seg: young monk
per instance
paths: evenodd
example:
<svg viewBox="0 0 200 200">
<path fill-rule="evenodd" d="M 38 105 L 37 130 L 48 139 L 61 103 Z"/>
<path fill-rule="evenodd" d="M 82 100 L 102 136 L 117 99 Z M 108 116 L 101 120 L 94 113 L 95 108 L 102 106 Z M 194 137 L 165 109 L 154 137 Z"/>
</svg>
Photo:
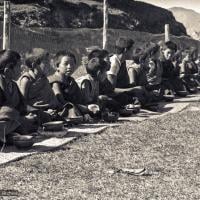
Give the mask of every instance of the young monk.
<svg viewBox="0 0 200 200">
<path fill-rule="evenodd" d="M 71 102 L 75 104 L 77 104 L 81 103 L 81 95 L 80 90 L 77 84 L 72 76 L 76 68 L 76 60 L 75 55 L 70 52 L 66 51 L 60 51 L 55 55 L 54 60 L 54 64 L 56 68 L 56 71 L 52 76 L 48 77 L 50 83 L 57 98 L 62 105 L 66 104 L 67 102 Z"/>
<path fill-rule="evenodd" d="M 114 90 L 115 94 L 120 94 L 124 93 L 132 97 L 137 97 L 141 103 L 143 107 L 147 107 L 147 103 L 149 103 L 149 99 L 148 95 L 144 89 L 144 88 L 139 86 L 137 87 L 133 87 L 129 82 L 129 75 L 127 70 L 126 61 L 126 60 L 130 60 L 132 56 L 134 40 L 121 37 L 116 41 L 115 49 L 115 53 L 114 55 L 110 57 L 110 63 L 111 63 L 109 71 L 107 73 L 107 77 L 109 81 L 115 89 Z"/>
<path fill-rule="evenodd" d="M 165 91 L 167 91 L 167 95 L 169 94 L 173 97 L 175 93 L 177 96 L 184 97 L 187 95 L 187 91 L 185 89 L 181 79 L 180 78 L 176 73 L 175 71 L 175 67 L 172 62 L 173 56 L 177 50 L 177 45 L 174 43 L 170 41 L 168 42 L 164 42 L 160 43 L 161 55 L 160 59 L 159 60 L 163 69 L 162 78 L 162 84 L 165 88 Z"/>
<path fill-rule="evenodd" d="M 106 77 L 106 78 L 99 81 L 99 94 L 101 98 L 101 103 L 110 110 L 112 111 L 119 112 L 127 106 L 131 107 L 130 106 L 130 104 L 136 103 L 136 99 L 135 101 L 132 100 L 134 99 L 125 94 L 116 94 L 114 93 L 114 89 L 113 87 Z M 93 49 L 88 56 L 88 59 L 91 60 L 94 58 L 98 58 L 100 63 L 104 64 L 102 65 L 107 65 L 107 70 L 109 69 L 110 63 L 109 55 L 108 51 L 104 50 L 105 49 L 95 48 L 97 49 Z M 138 108 L 137 106 L 137 110 L 138 112 Z"/>
<path fill-rule="evenodd" d="M 128 68 L 129 75 L 130 79 L 130 84 L 131 84 L 135 86 L 143 86 L 148 91 L 150 96 L 151 96 L 152 101 L 157 101 L 162 99 L 162 86 L 161 88 L 162 74 L 163 70 L 158 60 L 159 56 L 159 46 L 156 44 L 151 44 L 151 47 L 148 47 L 144 52 L 139 55 L 135 55 L 133 58 L 134 63 L 132 67 Z"/>
<path fill-rule="evenodd" d="M 27 104 L 36 108 L 43 108 L 45 109 L 52 108 L 50 109 L 57 108 L 58 103 L 47 78 L 48 68 L 50 66 L 49 59 L 49 54 L 46 50 L 39 48 L 35 48 L 26 54 L 25 61 L 26 65 L 28 68 L 28 72 L 25 72 L 20 78 L 18 82 L 19 82 L 19 87 L 22 94 Z"/>
<path fill-rule="evenodd" d="M 198 62 L 198 52 L 197 48 L 194 48 L 194 46 L 191 50 L 192 57 L 191 61 L 192 67 L 192 72 L 194 80 L 196 84 L 197 89 L 199 90 L 200 88 L 200 77 L 198 64 L 197 65 L 196 61 Z"/>
<path fill-rule="evenodd" d="M 143 54 L 144 53 L 142 49 L 138 48 L 137 47 L 134 51 L 134 56 L 133 54 L 132 62 L 130 61 L 127 62 L 127 68 L 129 76 L 129 84 L 133 86 L 133 87 L 138 86 L 145 86 L 147 83 L 147 79 L 146 75 L 148 71 L 148 68 L 142 60 Z"/>
<path fill-rule="evenodd" d="M 196 67 L 192 61 L 192 53 L 190 49 L 186 49 L 186 50 L 182 52 L 182 55 L 183 59 L 181 64 L 180 65 L 180 76 L 183 82 L 189 93 L 196 93 L 197 91 L 197 82 L 196 84 L 194 75 L 196 72 Z M 198 68 L 197 71 L 198 73 Z"/>
<path fill-rule="evenodd" d="M 25 101 L 28 106 L 28 108 L 38 114 L 40 119 L 41 123 L 53 120 L 57 120 L 53 118 L 56 116 L 56 109 L 58 112 L 61 108 L 62 110 L 62 105 L 60 105 L 55 95 L 47 78 L 47 76 L 49 69 L 48 69 L 50 65 L 49 62 L 49 54 L 46 50 L 39 48 L 35 48 L 26 54 L 25 59 L 26 66 L 28 67 L 28 72 L 23 73 L 19 79 L 18 82 L 19 87 Z"/>
<path fill-rule="evenodd" d="M 19 136 L 21 135 L 21 139 L 25 138 L 21 134 L 28 134 L 37 130 L 38 126 L 35 119 L 36 116 L 31 114 L 27 115 L 26 108 L 23 102 L 23 98 L 22 97 L 15 81 L 19 77 L 20 71 L 20 67 L 21 63 L 20 60 L 20 56 L 17 52 L 10 50 L 4 50 L 0 52 L 0 141 L 5 143 L 5 140 L 9 140 L 9 142 L 13 142 L 13 136 Z"/>
<path fill-rule="evenodd" d="M 76 82 L 72 76 L 76 68 L 76 60 L 75 55 L 70 52 L 63 50 L 64 51 L 60 51 L 55 55 L 54 60 L 54 64 L 56 68 L 56 71 L 52 76 L 48 77 L 49 81 L 56 96 L 60 104 L 64 106 L 65 105 L 71 105 L 74 115 L 69 117 L 75 117 L 75 115 L 81 115 L 79 111 L 79 109 L 83 108 L 84 109 L 85 108 L 79 104 L 83 104 L 82 99 L 81 92 Z"/>
<path fill-rule="evenodd" d="M 200 85 L 200 56 L 198 55 L 195 61 L 195 63 L 198 69 L 197 80 L 199 84 L 197 84 Z M 198 86 L 198 89 L 200 89 L 200 87 Z"/>
<path fill-rule="evenodd" d="M 82 101 L 84 105 L 96 104 L 97 105 L 98 104 L 100 99 L 101 99 L 99 92 L 99 86 L 100 82 L 103 82 L 106 78 L 106 74 L 107 68 L 108 66 L 106 62 L 96 57 L 95 57 L 91 59 L 90 59 L 86 67 L 87 74 L 77 79 L 76 80 L 80 89 L 82 97 Z"/>
</svg>

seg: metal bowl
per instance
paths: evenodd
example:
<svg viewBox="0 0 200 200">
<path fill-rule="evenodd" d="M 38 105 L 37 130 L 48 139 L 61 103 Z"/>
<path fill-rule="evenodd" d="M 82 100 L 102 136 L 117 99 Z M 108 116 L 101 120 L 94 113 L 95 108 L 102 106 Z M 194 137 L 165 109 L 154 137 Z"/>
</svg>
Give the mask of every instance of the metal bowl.
<svg viewBox="0 0 200 200">
<path fill-rule="evenodd" d="M 167 102 L 172 102 L 174 99 L 174 95 L 163 95 L 164 100 Z"/>
<path fill-rule="evenodd" d="M 18 148 L 29 148 L 33 146 L 34 142 L 34 138 L 33 136 L 25 135 L 21 135 L 19 136 L 14 136 L 13 139 L 13 144 Z"/>
<path fill-rule="evenodd" d="M 120 116 L 124 117 L 128 117 L 132 115 L 133 114 L 133 110 L 131 109 L 124 108 L 123 110 L 122 108 L 119 112 Z"/>
<path fill-rule="evenodd" d="M 42 124 L 44 132 L 45 131 L 62 131 L 64 127 L 64 122 L 62 121 L 52 121 L 54 122 L 49 122 Z"/>
<path fill-rule="evenodd" d="M 76 117 L 70 118 L 66 118 L 67 125 L 68 123 L 69 125 L 72 124 L 79 124 L 83 122 L 83 116 L 78 116 Z"/>
</svg>

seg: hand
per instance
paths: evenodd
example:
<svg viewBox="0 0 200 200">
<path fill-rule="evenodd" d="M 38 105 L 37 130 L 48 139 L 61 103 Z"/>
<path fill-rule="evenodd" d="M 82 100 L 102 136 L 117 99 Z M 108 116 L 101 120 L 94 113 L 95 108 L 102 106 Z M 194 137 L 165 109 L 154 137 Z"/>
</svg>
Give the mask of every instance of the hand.
<svg viewBox="0 0 200 200">
<path fill-rule="evenodd" d="M 30 120 L 35 120 L 37 117 L 37 115 L 32 113 L 30 113 L 24 117 L 27 119 Z"/>
<path fill-rule="evenodd" d="M 51 115 L 55 114 L 56 111 L 52 109 L 48 109 L 46 112 Z"/>
<path fill-rule="evenodd" d="M 95 114 L 100 111 L 100 109 L 98 105 L 94 104 L 90 104 L 89 106 L 88 104 L 88 110 L 92 112 L 94 114 Z"/>
</svg>

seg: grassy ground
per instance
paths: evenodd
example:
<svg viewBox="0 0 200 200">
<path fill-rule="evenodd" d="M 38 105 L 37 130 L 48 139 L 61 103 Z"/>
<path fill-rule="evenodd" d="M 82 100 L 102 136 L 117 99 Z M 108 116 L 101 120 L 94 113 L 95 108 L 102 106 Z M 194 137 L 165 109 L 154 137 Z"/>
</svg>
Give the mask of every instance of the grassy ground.
<svg viewBox="0 0 200 200">
<path fill-rule="evenodd" d="M 125 123 L 119 128 L 111 128 L 103 133 L 84 137 L 71 144 L 64 147 L 59 151 L 32 156 L 17 162 L 9 164 L 0 168 L 0 189 L 15 189 L 20 192 L 19 199 L 24 199 L 28 200 L 33 199 L 85 199 L 89 200 L 102 199 L 112 199 L 116 200 L 120 199 L 153 200 L 157 199 L 164 200 L 175 200 L 173 199 L 190 200 L 200 200 L 200 161 L 199 156 L 200 152 L 199 145 L 200 133 L 199 135 L 200 125 L 200 111 L 189 111 L 189 109 L 180 113 L 169 115 L 159 119 L 155 119 L 138 123 Z M 109 169 L 123 167 L 129 167 L 133 168 L 146 167 L 148 171 L 153 172 L 151 176 L 134 176 L 123 174 L 116 174 L 112 175 L 108 173 Z M 4 198 L 7 199 L 17 199 L 16 197 Z M 199 103 L 194 105 L 200 108 Z"/>
</svg>

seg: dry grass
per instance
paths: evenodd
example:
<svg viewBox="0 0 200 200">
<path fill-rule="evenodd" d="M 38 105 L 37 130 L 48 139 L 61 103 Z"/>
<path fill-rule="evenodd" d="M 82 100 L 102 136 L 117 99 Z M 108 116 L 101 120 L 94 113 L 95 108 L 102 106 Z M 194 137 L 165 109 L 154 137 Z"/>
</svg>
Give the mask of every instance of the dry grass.
<svg viewBox="0 0 200 200">
<path fill-rule="evenodd" d="M 200 172 L 199 149 L 200 111 L 191 112 L 187 110 L 180 113 L 163 117 L 163 118 L 151 120 L 140 123 L 126 123 L 118 128 L 111 128 L 101 134 L 84 137 L 56 152 L 46 153 L 40 155 L 36 155 L 0 168 L 1 178 L 0 185 L 0 189 L 17 189 L 20 193 L 20 199 L 92 199 L 90 200 L 99 199 L 139 199 L 143 200 L 168 199 L 191 199 L 200 199 Z M 151 176 L 133 176 L 122 174 L 109 175 L 107 170 L 117 167 L 131 167 L 135 168 L 143 166 L 153 172 L 155 171 L 159 173 Z M 198 103 L 195 105 L 200 107 Z"/>
</svg>

